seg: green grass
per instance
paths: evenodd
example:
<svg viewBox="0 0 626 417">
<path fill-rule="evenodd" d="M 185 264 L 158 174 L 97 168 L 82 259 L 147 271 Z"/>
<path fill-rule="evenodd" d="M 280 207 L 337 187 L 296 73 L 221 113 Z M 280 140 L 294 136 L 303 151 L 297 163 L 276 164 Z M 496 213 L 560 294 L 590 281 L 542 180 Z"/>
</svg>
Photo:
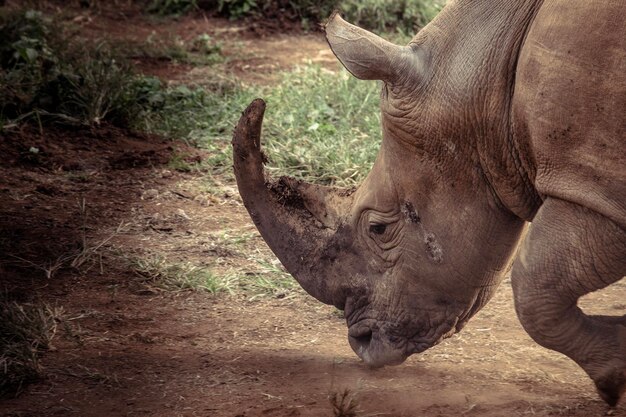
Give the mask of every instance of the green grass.
<svg viewBox="0 0 626 417">
<path fill-rule="evenodd" d="M 138 275 L 139 281 L 143 286 L 154 289 L 158 289 L 171 291 L 202 290 L 212 293 L 216 293 L 224 291 L 231 292 L 231 285 L 229 277 L 219 276 L 215 274 L 209 269 L 189 263 L 172 263 L 162 256 L 156 255 L 149 255 L 131 259 L 129 263 L 130 268 Z"/>
<path fill-rule="evenodd" d="M 264 295 L 271 295 L 283 297 L 299 288 L 297 281 L 289 274 L 286 271 L 278 261 L 274 260 L 273 261 L 258 259 L 255 272 L 249 272 L 242 276 L 240 276 L 239 285 L 241 289 L 248 292 L 256 295 L 256 297 Z"/>
<path fill-rule="evenodd" d="M 170 137 L 181 137 L 191 141 L 196 141 L 200 133 L 205 137 L 211 138 L 231 136 L 233 124 L 230 120 L 233 114 L 238 114 L 251 96 L 249 92 L 241 89 L 234 81 L 222 78 L 216 74 L 215 79 L 209 80 L 204 86 L 188 86 L 184 85 L 166 86 L 159 79 L 151 77 L 143 77 L 137 80 L 138 104 L 142 107 L 142 111 L 136 122 L 135 127 L 139 129 L 161 134 Z"/>
<path fill-rule="evenodd" d="M 267 167 L 273 175 L 289 175 L 319 183 L 351 186 L 362 180 L 372 165 L 380 142 L 379 89 L 377 83 L 356 80 L 343 70 L 337 74 L 313 65 L 285 73 L 276 87 L 242 87 L 235 84 L 218 85 L 218 91 L 184 86 L 169 87 L 161 86 L 158 80 L 145 78 L 142 82 L 146 85 L 143 100 L 155 106 L 144 110 L 138 128 L 170 136 L 184 138 L 209 152 L 210 156 L 205 163 L 216 173 L 230 173 L 232 163 L 230 142 L 233 129 L 241 112 L 255 97 L 263 97 L 268 104 L 264 127 L 264 145 L 270 161 Z"/>
<path fill-rule="evenodd" d="M 167 166 L 172 170 L 180 172 L 192 172 L 196 168 L 197 164 L 192 163 L 185 161 L 185 154 L 173 153 L 169 162 Z"/>
<path fill-rule="evenodd" d="M 158 253 L 151 253 L 129 256 L 120 251 L 117 256 L 132 271 L 137 275 L 139 285 L 150 292 L 167 291 L 198 291 L 213 294 L 245 294 L 252 299 L 260 297 L 271 296 L 283 297 L 300 291 L 297 283 L 270 253 L 259 251 L 256 244 L 260 237 L 257 231 L 235 230 L 222 230 L 209 235 L 210 248 L 219 250 L 223 255 L 213 258 L 209 264 L 170 259 Z"/>
<path fill-rule="evenodd" d="M 265 129 L 265 148 L 270 160 L 268 167 L 271 173 L 286 174 L 318 183 L 344 185 L 352 185 L 361 181 L 370 169 L 375 157 L 380 141 L 379 88 L 376 82 L 359 81 L 343 70 L 337 74 L 317 67 L 303 67 L 285 75 L 281 83 L 267 93 L 266 99 L 268 106 Z"/>
<path fill-rule="evenodd" d="M 41 377 L 44 370 L 39 361 L 39 356 L 48 349 L 56 331 L 58 318 L 62 311 L 46 305 L 22 304 L 11 301 L 5 300 L 0 303 L 0 397 L 19 394 L 23 386 Z"/>
<path fill-rule="evenodd" d="M 212 294 L 225 293 L 244 293 L 254 298 L 271 295 L 284 297 L 288 293 L 296 290 L 298 284 L 281 266 L 270 261 L 260 259 L 253 261 L 256 267 L 236 267 L 226 271 L 222 268 L 218 270 L 205 265 L 199 265 L 189 262 L 177 262 L 171 261 L 160 255 L 154 254 L 126 259 L 129 267 L 138 277 L 138 283 L 143 287 L 151 291 L 205 291 Z"/>
</svg>

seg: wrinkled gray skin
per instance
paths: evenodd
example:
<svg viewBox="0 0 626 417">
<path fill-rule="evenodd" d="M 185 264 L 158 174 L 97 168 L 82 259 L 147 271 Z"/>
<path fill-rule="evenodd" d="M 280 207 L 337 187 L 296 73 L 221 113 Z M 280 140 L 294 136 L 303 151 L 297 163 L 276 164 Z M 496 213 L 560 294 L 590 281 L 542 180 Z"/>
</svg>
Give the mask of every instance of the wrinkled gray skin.
<svg viewBox="0 0 626 417">
<path fill-rule="evenodd" d="M 235 171 L 243 201 L 265 240 L 306 291 L 323 302 L 345 310 L 350 346 L 370 366 L 400 364 L 410 355 L 427 349 L 458 331 L 491 298 L 510 262 L 526 223 L 533 221 L 512 271 L 516 310 L 525 329 L 539 344 L 570 356 L 592 377 L 603 399 L 614 406 L 626 388 L 626 317 L 586 316 L 577 306 L 578 297 L 617 281 L 626 274 L 626 26 L 623 0 L 467 1 L 451 1 L 434 21 L 416 35 L 408 46 L 396 46 L 333 15 L 325 28 L 328 42 L 339 60 L 356 78 L 381 80 L 382 145 L 370 175 L 356 191 L 310 185 L 285 177 L 274 183 L 264 177 L 260 138 L 264 103 L 258 99 L 244 112 L 233 138 Z"/>
</svg>

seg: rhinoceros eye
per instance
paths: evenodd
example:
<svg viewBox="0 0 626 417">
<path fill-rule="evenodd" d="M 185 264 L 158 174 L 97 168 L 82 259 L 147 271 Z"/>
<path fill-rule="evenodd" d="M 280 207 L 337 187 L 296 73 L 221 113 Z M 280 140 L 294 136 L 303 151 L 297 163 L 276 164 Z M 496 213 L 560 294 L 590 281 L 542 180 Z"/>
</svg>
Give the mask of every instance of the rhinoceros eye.
<svg viewBox="0 0 626 417">
<path fill-rule="evenodd" d="M 404 222 L 402 222 L 402 215 L 399 211 L 392 209 L 387 211 L 368 209 L 362 212 L 359 221 L 358 227 L 360 230 L 359 236 L 362 238 L 361 242 L 365 243 L 370 250 L 375 260 L 383 263 L 380 265 L 391 265 L 403 251 L 395 249 L 401 245 L 403 235 L 402 233 Z"/>
<path fill-rule="evenodd" d="M 372 224 L 369 226 L 369 230 L 370 234 L 379 235 L 381 235 L 385 233 L 387 225 L 385 224 Z"/>
</svg>

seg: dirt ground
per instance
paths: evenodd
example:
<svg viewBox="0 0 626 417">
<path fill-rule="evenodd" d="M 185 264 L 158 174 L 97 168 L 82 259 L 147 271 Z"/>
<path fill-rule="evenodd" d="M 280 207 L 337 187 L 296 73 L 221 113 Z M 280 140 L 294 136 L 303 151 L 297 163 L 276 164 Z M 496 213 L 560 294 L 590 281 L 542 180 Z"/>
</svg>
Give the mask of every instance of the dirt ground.
<svg viewBox="0 0 626 417">
<path fill-rule="evenodd" d="M 510 281 L 505 279 L 494 298 L 461 333 L 400 366 L 370 370 L 349 349 L 344 321 L 335 309 L 320 304 L 299 291 L 259 297 L 198 292 L 169 292 L 143 285 L 121 260 L 157 253 L 177 261 L 226 266 L 249 263 L 248 249 L 270 256 L 261 238 L 257 235 L 231 181 L 198 172 L 176 172 L 167 163 L 177 154 L 192 162 L 207 157 L 198 150 L 149 135 L 134 134 L 112 128 L 40 131 L 28 126 L 18 132 L 0 135 L 0 208 L 1 278 L 11 298 L 42 301 L 62 309 L 63 322 L 49 352 L 43 357 L 46 379 L 28 386 L 20 396 L 0 402 L 1 416 L 216 416 L 333 416 L 329 396 L 344 393 L 357 404 L 358 416 L 603 416 L 626 416 L 626 404 L 610 410 L 597 396 L 590 379 L 567 358 L 539 347 L 524 333 L 514 313 Z M 136 16 L 123 20 L 105 14 L 84 16 L 84 30 L 141 40 L 156 30 L 167 30 L 187 38 L 206 31 L 250 52 L 232 61 L 233 72 L 248 82 L 271 83 L 277 71 L 311 59 L 332 67 L 332 56 L 319 34 L 267 34 L 261 37 L 229 22 L 195 16 L 170 23 L 166 29 Z M 583 309 L 601 314 L 622 315 L 626 309 L 626 284 L 625 280 L 583 299 Z M 202 77 L 201 69 L 164 63 L 145 65 L 164 79 L 188 82 Z M 218 237 L 225 233 L 251 236 L 244 250 L 235 251 Z M 69 269 L 63 256 L 75 258 L 82 253 L 81 263 Z M 35 157 L 29 148 L 37 147 L 40 151 Z"/>
</svg>

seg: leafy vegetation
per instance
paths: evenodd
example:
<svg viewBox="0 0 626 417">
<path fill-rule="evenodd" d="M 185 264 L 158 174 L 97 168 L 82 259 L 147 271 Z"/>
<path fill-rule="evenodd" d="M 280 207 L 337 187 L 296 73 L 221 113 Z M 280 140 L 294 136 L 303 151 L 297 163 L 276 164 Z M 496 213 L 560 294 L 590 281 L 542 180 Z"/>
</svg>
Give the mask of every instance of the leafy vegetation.
<svg viewBox="0 0 626 417">
<path fill-rule="evenodd" d="M 147 11 L 154 14 L 164 16 L 179 16 L 189 12 L 190 11 L 198 8 L 197 1 L 195 0 L 152 0 L 147 7 Z"/>
<path fill-rule="evenodd" d="M 431 20 L 442 7 L 444 0 L 268 0 L 264 1 L 248 0 L 215 0 L 202 3 L 203 7 L 232 19 L 240 19 L 244 17 L 251 17 L 300 21 L 306 29 L 326 20 L 334 10 L 338 10 L 349 20 L 371 30 L 398 32 L 412 34 Z M 198 3 L 192 0 L 155 0 L 155 3 L 163 4 L 157 10 L 172 10 L 169 14 L 179 14 L 197 7 Z"/>
<path fill-rule="evenodd" d="M 229 18 L 238 19 L 251 14 L 259 15 L 259 3 L 255 0 L 217 0 L 217 6 L 218 12 L 228 16 Z M 259 2 L 261 3 L 265 3 L 266 7 L 272 3 L 271 1 L 267 2 Z"/>
<path fill-rule="evenodd" d="M 441 8 L 445 0 L 268 0 L 264 1 L 252 0 L 211 0 L 200 2 L 196 0 L 153 0 L 148 7 L 148 12 L 160 15 L 169 15 L 178 16 L 201 7 L 208 10 L 233 19 L 252 17 L 269 19 L 278 18 L 283 20 L 300 21 L 306 29 L 310 28 L 326 20 L 334 10 L 338 10 L 350 21 L 371 30 L 384 31 L 397 31 L 407 34 L 412 34 L 431 20 Z"/>
<path fill-rule="evenodd" d="M 210 65 L 222 61 L 221 45 L 205 33 L 187 43 L 177 40 L 161 43 L 150 39 L 142 46 L 129 51 L 129 44 L 116 49 L 106 42 L 91 44 L 78 38 L 63 24 L 45 16 L 40 12 L 28 10 L 8 13 L 0 16 L 0 127 L 9 126 L 26 119 L 34 119 L 44 123 L 52 122 L 66 124 L 94 126 L 105 121 L 122 126 L 135 125 L 144 112 L 144 107 L 158 107 L 159 93 L 159 80 L 139 76 L 133 71 L 125 55 L 168 59 L 197 64 Z"/>
<path fill-rule="evenodd" d="M 303 67 L 285 75 L 282 83 L 266 94 L 268 105 L 265 149 L 271 162 L 268 168 L 286 174 L 324 184 L 352 185 L 361 181 L 372 166 L 380 141 L 379 96 L 379 88 L 376 82 L 359 81 L 343 70 L 339 73 L 332 73 L 317 67 Z"/>
<path fill-rule="evenodd" d="M 132 119 L 133 87 L 134 80 L 130 67 L 117 56 L 110 46 L 105 43 L 89 45 L 76 39 L 64 26 L 36 11 L 29 10 L 0 15 L 0 126 L 25 119 L 33 118 L 72 124 L 96 125 L 105 120 L 123 124 Z"/>
</svg>

